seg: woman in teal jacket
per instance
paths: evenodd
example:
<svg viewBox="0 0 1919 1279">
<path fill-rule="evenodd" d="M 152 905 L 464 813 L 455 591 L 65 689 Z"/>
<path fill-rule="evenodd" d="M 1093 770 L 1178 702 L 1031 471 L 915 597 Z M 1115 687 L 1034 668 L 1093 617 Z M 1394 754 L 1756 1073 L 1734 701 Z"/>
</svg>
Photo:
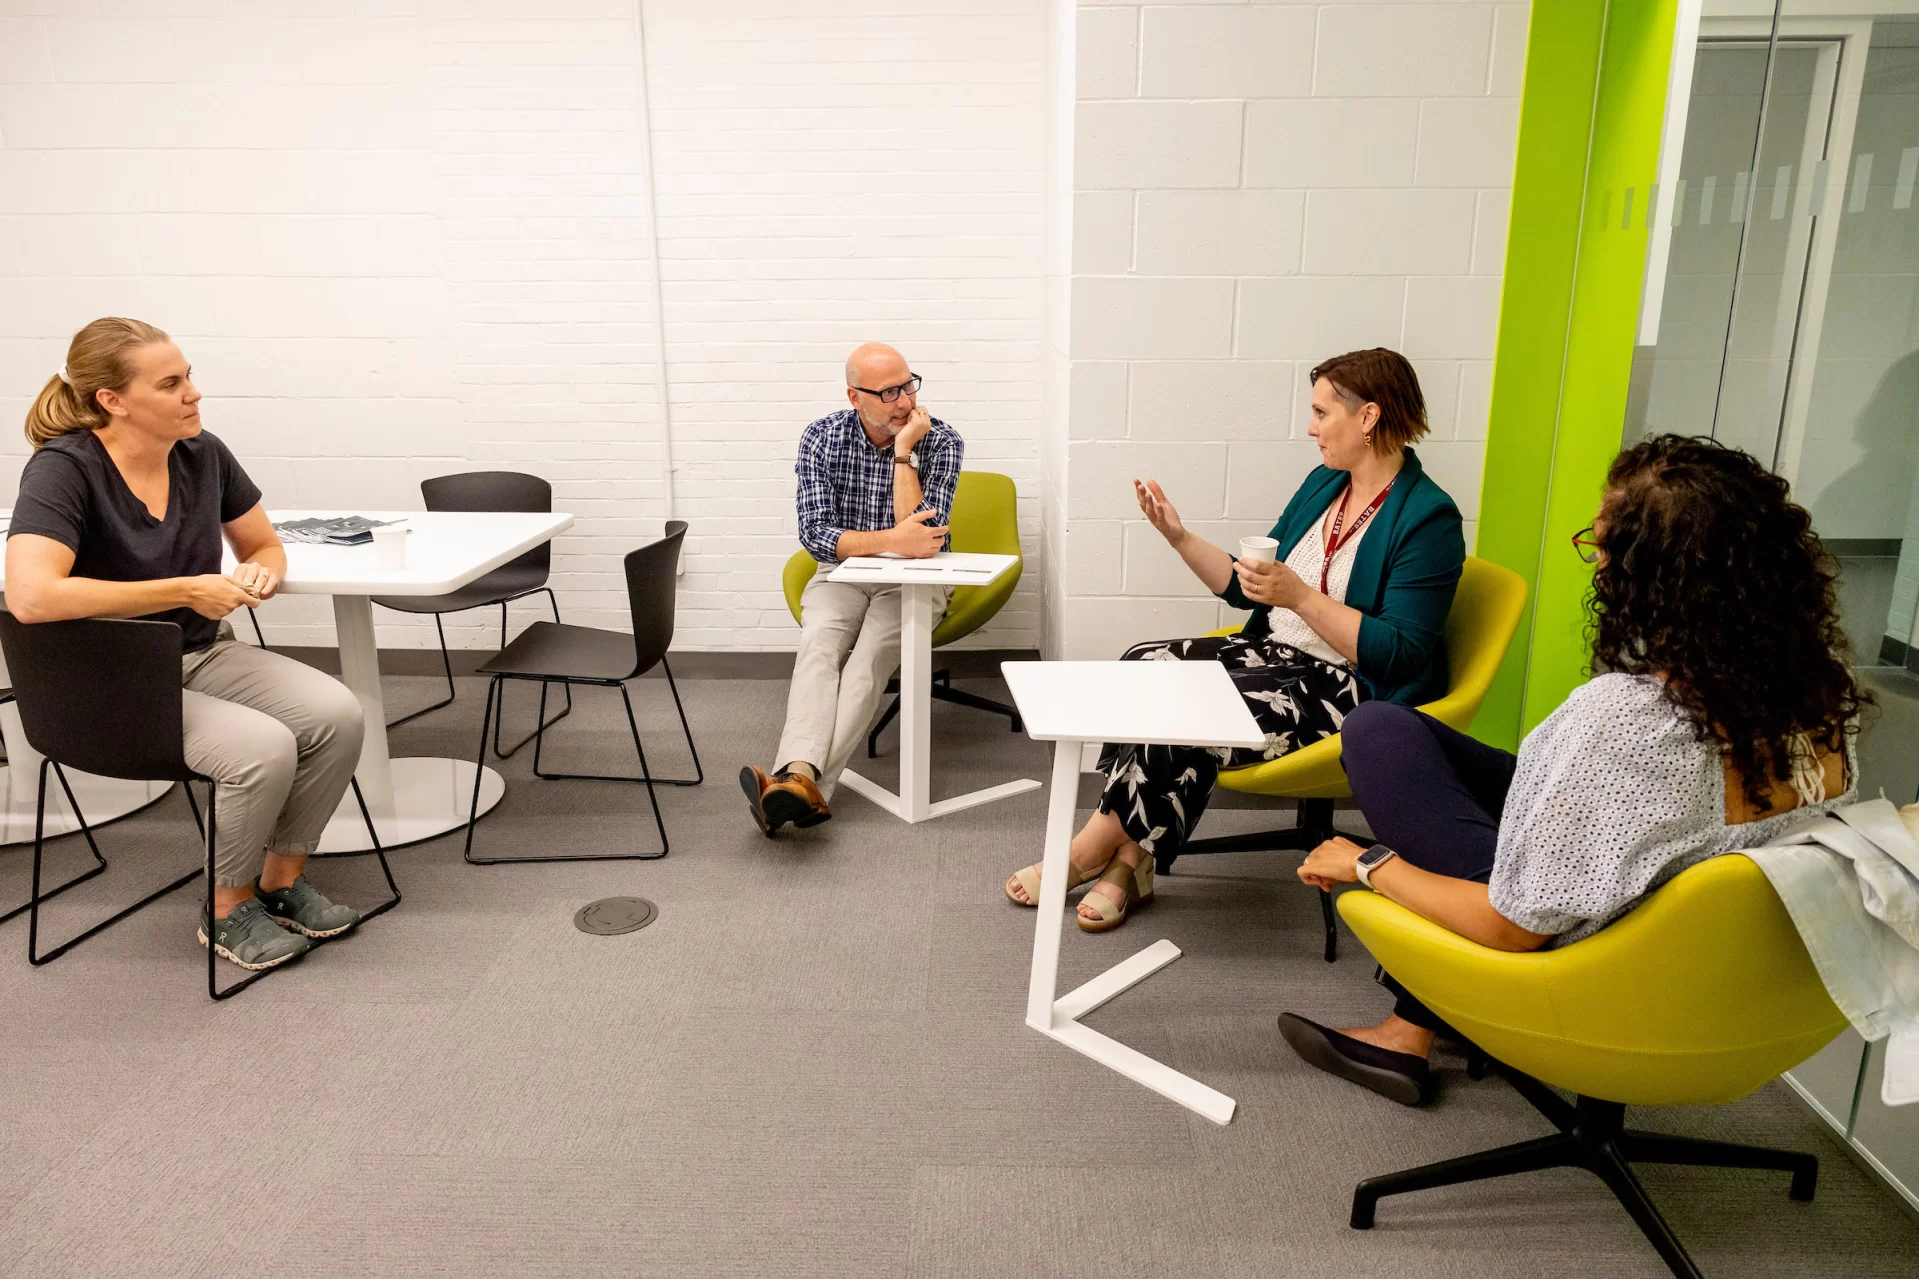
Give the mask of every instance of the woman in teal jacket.
<svg viewBox="0 0 1919 1279">
<path fill-rule="evenodd" d="M 1072 886 L 1098 878 L 1078 907 L 1080 928 L 1099 932 L 1122 924 L 1129 906 L 1152 896 L 1153 852 L 1177 852 L 1201 818 L 1221 767 L 1240 767 L 1279 757 L 1338 732 L 1346 714 L 1366 699 L 1415 704 L 1437 699 L 1448 686 L 1443 630 L 1465 559 L 1460 515 L 1453 501 L 1424 471 L 1410 445 L 1429 430 L 1418 378 L 1403 355 L 1372 348 L 1336 357 L 1313 369 L 1311 424 L 1323 461 L 1297 490 L 1269 535 L 1277 545 L 1273 563 L 1230 554 L 1189 532 L 1157 483 L 1134 481 L 1142 512 L 1208 589 L 1232 606 L 1254 612 L 1238 635 L 1145 643 L 1126 652 L 1125 660 L 1203 660 L 1223 663 L 1267 738 L 1264 747 L 1250 750 L 1107 744 L 1100 759 L 1106 779 L 1098 810 L 1072 841 Z M 1005 886 L 1008 897 L 1024 906 L 1038 903 L 1040 866 L 1017 871 Z"/>
</svg>

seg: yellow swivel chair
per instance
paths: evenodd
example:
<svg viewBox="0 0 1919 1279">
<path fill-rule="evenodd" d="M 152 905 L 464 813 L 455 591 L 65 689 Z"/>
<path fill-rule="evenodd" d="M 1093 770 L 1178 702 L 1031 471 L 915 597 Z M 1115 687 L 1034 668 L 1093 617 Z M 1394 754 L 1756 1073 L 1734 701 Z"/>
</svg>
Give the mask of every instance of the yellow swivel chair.
<svg viewBox="0 0 1919 1279">
<path fill-rule="evenodd" d="M 1734 853 L 1709 860 L 1680 874 L 1617 923 L 1565 948 L 1526 953 L 1503 952 L 1475 944 L 1371 892 L 1349 890 L 1340 895 L 1339 912 L 1379 963 L 1412 993 L 1497 1063 L 1502 1073 L 1559 1130 L 1556 1134 L 1365 1181 L 1355 1189 L 1351 1226 L 1371 1228 L 1377 1201 L 1384 1196 L 1550 1168 L 1583 1167 L 1605 1181 L 1677 1276 L 1701 1275 L 1630 1169 L 1634 1162 L 1789 1171 L 1792 1199 L 1812 1199 L 1819 1161 L 1809 1154 L 1642 1132 L 1624 1127 L 1625 1106 L 1721 1104 L 1739 1099 L 1819 1050 L 1848 1024 L 1831 1001 L 1784 906 L 1755 862 Z M 1577 1094 L 1570 1105 L 1546 1084 Z"/>
<path fill-rule="evenodd" d="M 1462 732 L 1468 731 L 1514 636 L 1524 608 L 1528 585 L 1517 573 L 1486 560 L 1468 556 L 1447 620 L 1444 638 L 1449 665 L 1449 689 L 1445 696 L 1417 709 Z M 1336 800 L 1352 797 L 1341 762 L 1341 738 L 1337 734 L 1278 759 L 1219 773 L 1218 785 L 1232 791 L 1297 799 L 1297 824 L 1289 828 L 1191 841 L 1177 854 L 1155 854 L 1156 873 L 1166 875 L 1179 855 L 1251 851 L 1310 850 L 1338 834 L 1333 819 Z M 1327 962 L 1334 962 L 1337 952 L 1337 935 L 1331 895 L 1321 892 Z M 1214 636 L 1236 633 L 1233 627 L 1213 632 Z"/>
<path fill-rule="evenodd" d="M 1017 518 L 1017 491 L 1011 478 L 999 473 L 964 471 L 960 474 L 950 517 L 950 541 L 953 552 L 1022 556 Z M 1012 594 L 1021 576 L 1023 561 L 987 587 L 956 587 L 931 642 L 937 649 L 976 631 L 995 616 Z M 1024 730 L 1016 708 L 952 687 L 950 668 L 934 672 L 931 694 L 937 700 L 1007 716 L 1014 733 Z M 790 557 L 783 572 L 784 596 L 796 624 L 802 619 L 801 594 L 819 566 L 811 554 L 803 550 Z M 868 734 L 867 756 L 876 756 L 878 737 L 899 713 L 898 683 L 896 678 L 889 683 L 888 691 L 897 695 Z"/>
</svg>

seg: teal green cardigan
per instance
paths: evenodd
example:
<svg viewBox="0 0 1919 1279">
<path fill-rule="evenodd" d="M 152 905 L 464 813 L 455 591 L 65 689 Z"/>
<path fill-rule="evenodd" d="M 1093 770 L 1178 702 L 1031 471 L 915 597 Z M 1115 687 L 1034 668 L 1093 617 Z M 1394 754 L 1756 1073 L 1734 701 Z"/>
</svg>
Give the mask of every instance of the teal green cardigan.
<svg viewBox="0 0 1919 1279">
<path fill-rule="evenodd" d="M 1362 613 L 1355 670 L 1371 699 L 1419 705 L 1443 696 L 1448 689 L 1448 665 L 1442 635 L 1465 559 L 1461 516 L 1449 495 L 1427 475 L 1412 449 L 1407 448 L 1399 478 L 1358 546 L 1344 602 Z M 1269 534 L 1279 543 L 1279 559 L 1285 559 L 1338 496 L 1349 474 L 1321 466 L 1308 475 Z M 1219 597 L 1234 608 L 1255 610 L 1241 633 L 1258 635 L 1268 633 L 1270 608 L 1247 600 L 1235 575 Z"/>
</svg>

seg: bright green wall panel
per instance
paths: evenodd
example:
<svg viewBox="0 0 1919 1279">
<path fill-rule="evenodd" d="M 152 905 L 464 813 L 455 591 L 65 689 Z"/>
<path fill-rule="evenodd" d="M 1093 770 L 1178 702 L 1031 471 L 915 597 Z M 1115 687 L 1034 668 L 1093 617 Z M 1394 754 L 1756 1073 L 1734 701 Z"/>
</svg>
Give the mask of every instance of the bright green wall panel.
<svg viewBox="0 0 1919 1279">
<path fill-rule="evenodd" d="M 1480 737 L 1510 749 L 1588 674 L 1583 603 L 1591 572 L 1569 546 L 1570 535 L 1588 523 L 1622 430 L 1648 240 L 1643 207 L 1658 155 L 1677 0 L 1535 0 L 1529 39 L 1477 546 L 1478 554 L 1521 572 L 1533 587 L 1530 612 L 1474 728 Z M 1632 215 L 1625 216 L 1626 189 L 1634 190 Z"/>
<path fill-rule="evenodd" d="M 1676 9 L 1675 0 L 1614 0 L 1610 6 L 1589 163 L 1586 205 L 1567 346 L 1555 457 L 1541 558 L 1531 660 L 1526 683 L 1523 728 L 1529 729 L 1553 711 L 1589 674 L 1585 600 L 1592 572 L 1568 544 L 1573 534 L 1592 522 L 1608 466 L 1619 451 L 1643 291 L 1649 236 L 1648 202 L 1659 156 Z"/>
<path fill-rule="evenodd" d="M 1539 0 L 1532 8 L 1517 146 L 1476 554 L 1521 572 L 1535 593 L 1553 459 L 1567 329 L 1573 296 L 1588 149 L 1606 9 L 1600 0 Z M 1531 596 L 1520 630 L 1474 727 L 1478 736 L 1509 749 L 1516 747 L 1520 735 L 1533 615 Z"/>
</svg>

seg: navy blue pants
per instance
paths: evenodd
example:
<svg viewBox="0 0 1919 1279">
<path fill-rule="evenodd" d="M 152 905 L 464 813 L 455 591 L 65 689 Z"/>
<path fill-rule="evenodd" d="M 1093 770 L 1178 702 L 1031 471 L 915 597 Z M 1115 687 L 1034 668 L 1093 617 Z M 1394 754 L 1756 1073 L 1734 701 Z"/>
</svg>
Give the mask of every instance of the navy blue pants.
<svg viewBox="0 0 1919 1279">
<path fill-rule="evenodd" d="M 1516 768 L 1516 756 L 1471 738 L 1408 706 L 1373 700 L 1353 709 L 1342 723 L 1342 760 L 1356 800 L 1376 839 L 1416 866 L 1433 873 L 1486 883 L 1492 871 L 1499 819 Z M 1379 980 L 1396 995 L 1395 1013 L 1411 1023 L 1437 1032 L 1445 1024 L 1382 970 Z"/>
</svg>

